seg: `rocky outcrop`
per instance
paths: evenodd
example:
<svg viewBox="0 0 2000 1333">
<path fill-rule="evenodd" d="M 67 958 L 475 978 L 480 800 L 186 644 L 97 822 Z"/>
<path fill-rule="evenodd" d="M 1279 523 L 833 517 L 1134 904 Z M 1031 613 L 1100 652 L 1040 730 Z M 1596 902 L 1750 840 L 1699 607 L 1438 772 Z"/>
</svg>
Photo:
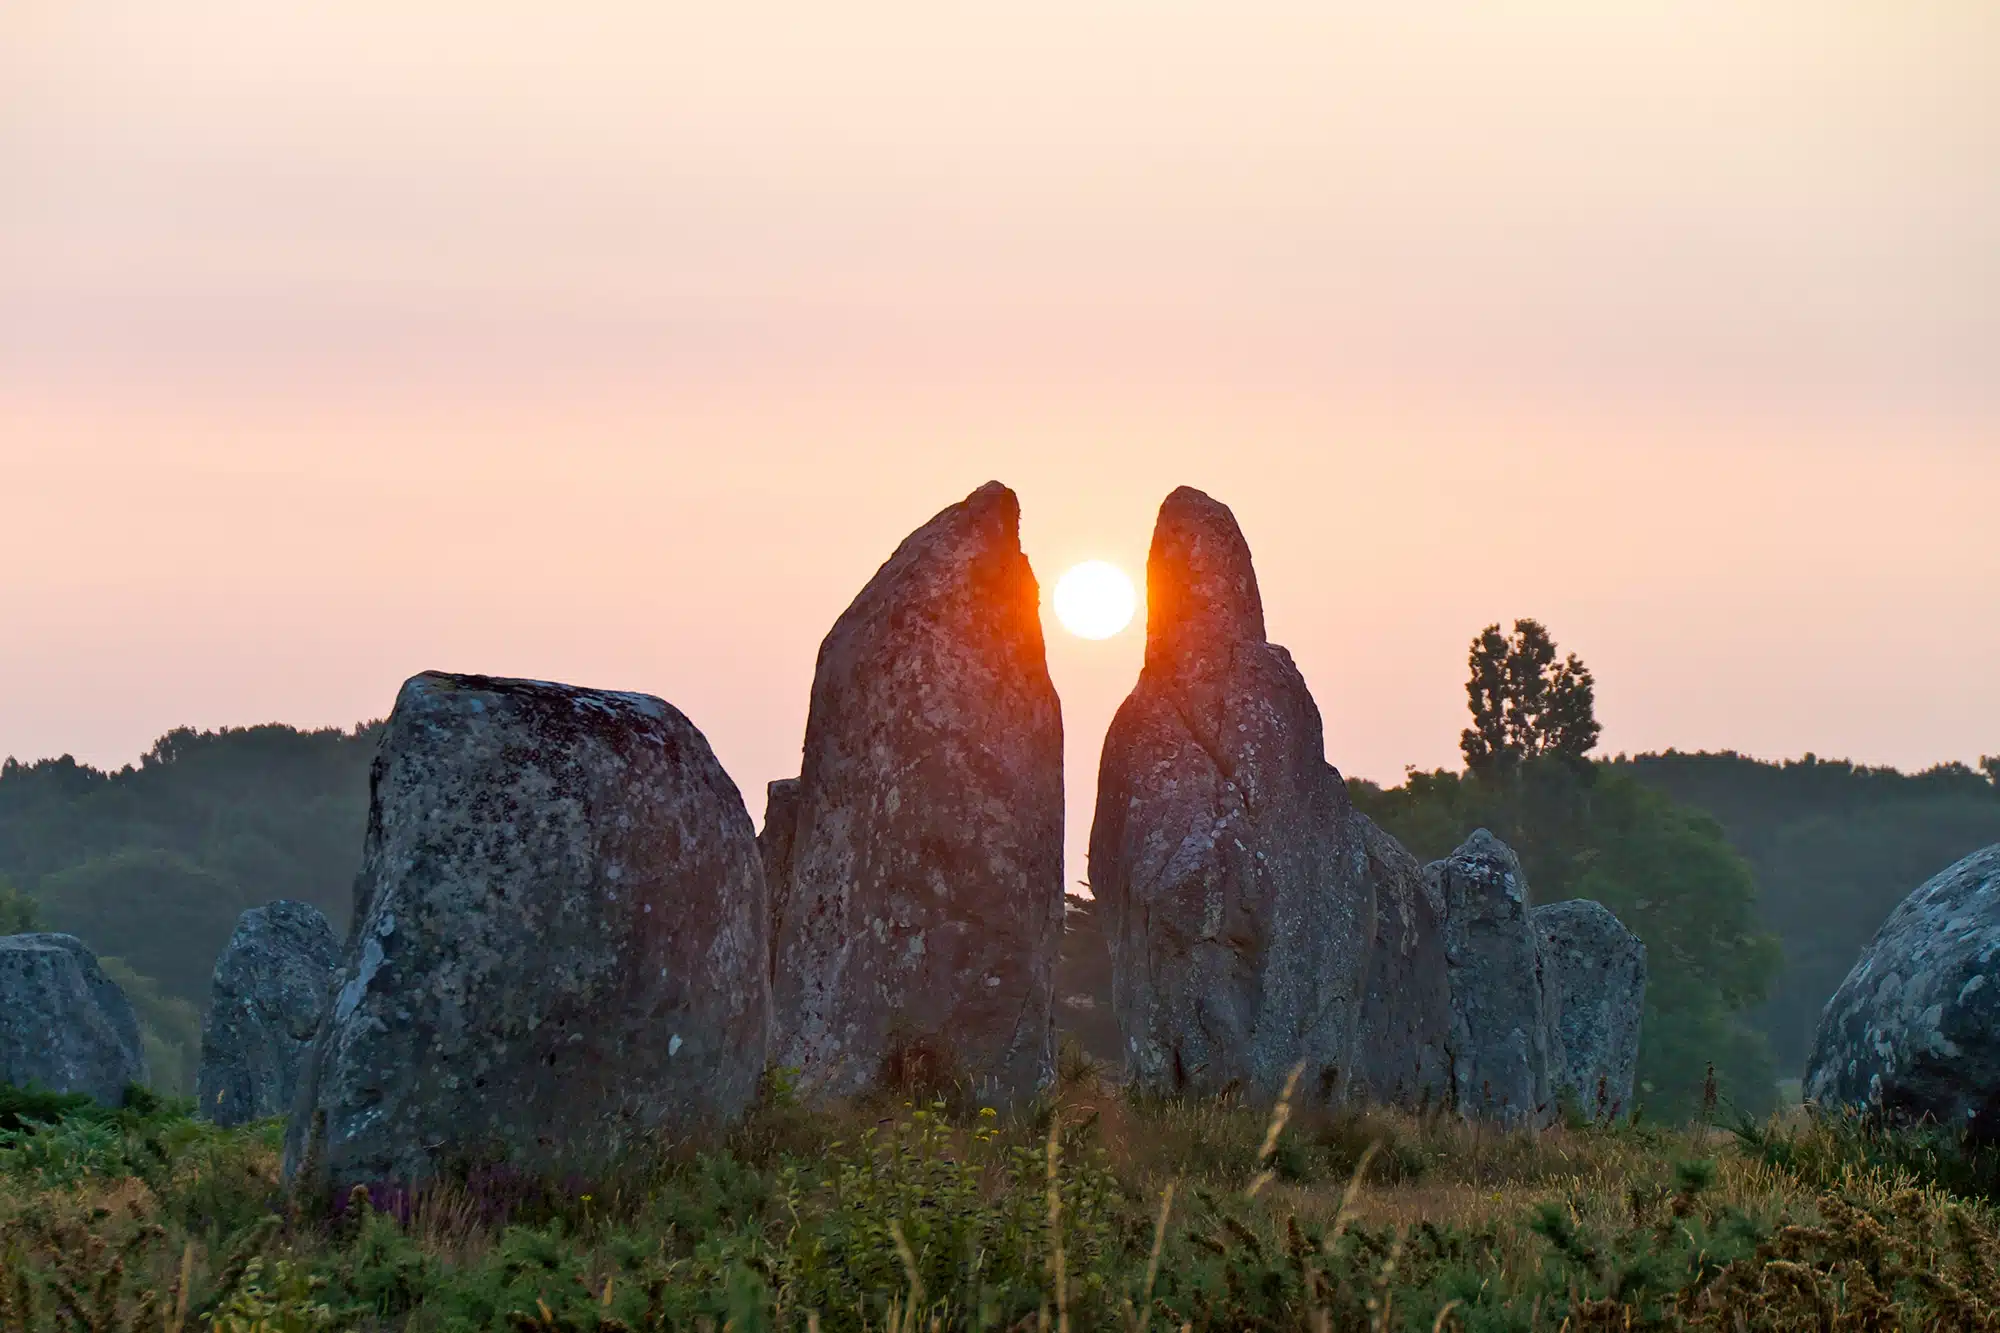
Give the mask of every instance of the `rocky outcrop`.
<svg viewBox="0 0 2000 1333">
<path fill-rule="evenodd" d="M 226 1127 L 292 1111 L 300 1075 L 324 1010 L 330 986 L 340 960 L 340 942 L 324 915 L 312 904 L 280 901 L 243 912 L 213 972 L 210 1009 L 204 1022 L 197 1092 L 198 1113 Z"/>
<path fill-rule="evenodd" d="M 86 1093 L 105 1106 L 120 1106 L 127 1085 L 146 1082 L 148 1074 L 137 1020 L 123 991 L 104 975 L 94 954 L 74 936 L 54 933 L 31 933 L 0 937 L 0 1083 L 24 1086 L 33 1083 L 52 1092 Z"/>
<path fill-rule="evenodd" d="M 1478 830 L 1449 857 L 1426 866 L 1424 873 L 1445 905 L 1445 954 L 1453 1014 L 1454 1102 L 1462 1115 L 1509 1125 L 1546 1123 L 1557 1109 L 1555 1074 L 1562 1066 L 1551 1005 L 1544 982 L 1535 930 L 1529 922 L 1528 882 L 1514 851 L 1485 829 Z"/>
<path fill-rule="evenodd" d="M 1553 1071 L 1556 1094 L 1568 1098 L 1580 1113 L 1594 1121 L 1608 1121 L 1628 1112 L 1632 1106 L 1647 976 L 1646 946 L 1608 909 L 1594 901 L 1578 899 L 1532 907 L 1528 916 L 1536 937 L 1545 990 L 1556 1037 L 1553 1047 L 1561 1056 Z"/>
<path fill-rule="evenodd" d="M 2000 844 L 1970 855 L 1926 882 L 1896 908 L 1825 1008 L 1805 1075 L 1805 1097 L 1825 1107 L 1846 1106 L 1873 1110 L 1900 1121 L 1931 1120 L 1985 1143 L 2000 1141 Z"/>
<path fill-rule="evenodd" d="M 765 889 L 751 824 L 741 797 L 695 726 L 660 699 L 528 681 L 426 673 L 403 686 L 372 773 L 369 823 L 352 932 L 288 1136 L 287 1163 L 336 1186 L 375 1180 L 414 1181 L 464 1162 L 502 1158 L 517 1170 L 588 1170 L 611 1159 L 636 1133 L 663 1128 L 678 1132 L 735 1117 L 751 1100 L 765 1064 L 769 1012 Z"/>
<path fill-rule="evenodd" d="M 1419 862 L 1394 838 L 1356 812 L 1357 838 L 1367 857 L 1366 877 L 1374 892 L 1374 924 L 1367 985 L 1360 1016 L 1353 1094 L 1367 1102 L 1415 1108 L 1446 1104 L 1452 1098 L 1452 1001 L 1445 947 L 1445 907 L 1441 885 L 1426 877 Z"/>
<path fill-rule="evenodd" d="M 1053 982 L 1062 929 L 1063 800 L 1061 710 L 1046 667 L 1036 580 L 1018 542 L 1019 505 L 1011 490 L 991 482 L 908 537 L 834 625 L 821 646 L 812 694 L 786 882 L 775 891 L 784 904 L 773 972 L 780 1063 L 799 1070 L 800 1087 L 815 1096 L 846 1095 L 868 1087 L 898 1046 L 945 1045 L 980 1095 L 1009 1102 L 1030 1096 L 1051 1077 Z"/>
<path fill-rule="evenodd" d="M 1266 641 L 1262 604 L 1249 549 L 1229 508 L 1185 487 L 1162 505 L 1149 557 L 1147 647 L 1140 681 L 1116 714 L 1103 746 L 1089 870 L 1113 956 L 1113 1001 L 1123 1033 L 1127 1079 L 1147 1092 L 1214 1092 L 1233 1088 L 1270 1096 L 1301 1063 L 1309 1096 L 1344 1097 L 1351 1077 L 1376 917 L 1364 828 L 1355 818 L 1340 774 L 1325 761 L 1320 714 L 1289 653 Z"/>
</svg>

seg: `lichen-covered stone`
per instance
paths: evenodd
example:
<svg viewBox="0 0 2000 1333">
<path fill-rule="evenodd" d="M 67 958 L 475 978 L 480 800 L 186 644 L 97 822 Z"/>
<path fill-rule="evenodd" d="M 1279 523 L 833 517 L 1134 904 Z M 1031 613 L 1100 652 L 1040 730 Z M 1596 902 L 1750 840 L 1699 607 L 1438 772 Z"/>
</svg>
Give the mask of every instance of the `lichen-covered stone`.
<svg viewBox="0 0 2000 1333">
<path fill-rule="evenodd" d="M 373 769 L 370 817 L 352 932 L 288 1136 L 287 1161 L 338 1187 L 364 1180 L 416 1181 L 465 1161 L 501 1159 L 520 1170 L 588 1170 L 611 1159 L 639 1131 L 679 1132 L 736 1117 L 751 1100 L 765 1064 L 769 1012 L 765 884 L 745 803 L 696 727 L 660 699 L 529 681 L 426 673 L 403 686 Z"/>
<path fill-rule="evenodd" d="M 1482 828 L 1448 857 L 1424 868 L 1446 905 L 1446 958 L 1454 1020 L 1452 1041 L 1455 1105 L 1464 1116 L 1510 1125 L 1548 1122 L 1556 1110 L 1554 1074 L 1562 1062 L 1539 957 L 1539 944 L 1530 921 L 1527 879 L 1512 848 Z"/>
<path fill-rule="evenodd" d="M 1324 758 L 1321 715 L 1287 651 L 1268 642 L 1251 553 L 1228 507 L 1185 487 L 1162 504 L 1149 558 L 1147 646 L 1141 678 L 1116 715 L 1103 745 L 1089 871 L 1112 953 L 1114 1006 L 1122 1029 L 1128 1082 L 1150 1092 L 1278 1091 L 1294 1066 L 1304 1064 L 1306 1096 L 1344 1097 L 1352 1071 L 1375 914 L 1366 847 L 1340 775 Z"/>
<path fill-rule="evenodd" d="M 1353 1092 L 1368 1103 L 1414 1107 L 1441 1105 L 1451 1100 L 1453 1011 L 1445 948 L 1445 908 L 1441 886 L 1426 878 L 1421 865 L 1402 844 L 1357 812 L 1352 816 L 1367 857 L 1367 877 L 1374 890 L 1374 928 L 1366 992 L 1361 1012 Z"/>
<path fill-rule="evenodd" d="M 300 1075 L 319 1024 L 340 959 L 340 941 L 324 915 L 309 903 L 282 900 L 243 912 L 213 972 L 210 1007 L 203 1026 L 201 1063 L 197 1083 L 197 1112 L 226 1127 L 292 1111 Z"/>
<path fill-rule="evenodd" d="M 1553 1072 L 1558 1096 L 1567 1096 L 1584 1116 L 1600 1121 L 1615 1118 L 1631 1109 L 1647 980 L 1646 946 L 1608 909 L 1595 901 L 1576 899 L 1532 907 L 1528 916 L 1537 938 L 1547 1002 L 1551 1009 L 1561 1057 Z"/>
<path fill-rule="evenodd" d="M 2000 1141 L 2000 844 L 1970 855 L 1927 881 L 1895 909 L 1825 1008 L 1805 1075 L 1805 1097 L 1825 1107 L 1848 1106 L 1875 1110 L 1901 1121 L 1931 1120 L 1985 1143 Z"/>
<path fill-rule="evenodd" d="M 120 1106 L 127 1085 L 146 1082 L 148 1075 L 137 1019 L 123 991 L 103 973 L 94 954 L 75 936 L 55 933 L 30 933 L 0 937 L 0 1082 L 22 1087 L 32 1083 L 50 1091 L 87 1094 L 106 1106 Z"/>
<path fill-rule="evenodd" d="M 781 1064 L 797 1069 L 801 1088 L 813 1096 L 848 1095 L 870 1086 L 898 1045 L 947 1046 L 980 1095 L 1008 1102 L 1029 1097 L 1051 1077 L 1053 984 L 1062 931 L 1063 800 L 1061 710 L 1046 667 L 1037 583 L 1018 542 L 1018 501 L 1008 488 L 991 482 L 908 537 L 834 625 L 821 647 L 812 695 L 773 976 Z"/>
</svg>

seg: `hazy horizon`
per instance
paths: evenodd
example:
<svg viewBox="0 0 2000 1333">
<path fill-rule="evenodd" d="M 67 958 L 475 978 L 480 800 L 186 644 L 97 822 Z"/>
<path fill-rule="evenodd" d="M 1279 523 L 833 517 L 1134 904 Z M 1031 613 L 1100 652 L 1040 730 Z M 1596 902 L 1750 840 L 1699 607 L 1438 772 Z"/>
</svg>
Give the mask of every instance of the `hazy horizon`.
<svg viewBox="0 0 2000 1333">
<path fill-rule="evenodd" d="M 1021 493 L 1024 544 L 1044 586 L 1087 557 L 1142 575 L 1153 512 L 1174 485 L 1196 484 L 1235 508 L 1257 557 L 1273 639 L 1292 649 L 1325 714 L 1329 759 L 1354 777 L 1455 764 L 1467 641 L 1486 623 L 1534 615 L 1596 670 L 1605 752 L 1716 749 L 1916 767 L 2000 752 L 2000 518 L 2000 9 L 1975 3 L 1436 6 L 1420 12 L 1345 5 L 1019 6 L 987 15 L 917 6 L 672 8 L 361 3 L 311 12 L 202 0 L 160 9 L 101 1 L 0 12 L 0 754 L 125 764 L 173 725 L 343 725 L 385 713 L 402 678 L 436 667 L 659 693 L 703 728 L 759 818 L 765 781 L 795 773 L 815 649 L 834 619 L 906 532 L 991 477 Z M 1086 831 L 1098 740 L 1139 666 L 1139 627 L 1094 644 L 1049 627 L 1050 662 L 1066 708 L 1072 851 Z"/>
</svg>

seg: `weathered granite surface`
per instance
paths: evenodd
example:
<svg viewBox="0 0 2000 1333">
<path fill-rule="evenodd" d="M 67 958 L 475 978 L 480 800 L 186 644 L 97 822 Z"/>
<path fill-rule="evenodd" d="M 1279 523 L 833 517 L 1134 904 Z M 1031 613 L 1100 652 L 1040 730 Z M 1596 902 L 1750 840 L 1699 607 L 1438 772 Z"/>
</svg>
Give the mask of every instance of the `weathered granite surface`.
<svg viewBox="0 0 2000 1333">
<path fill-rule="evenodd" d="M 1414 856 L 1398 841 L 1356 811 L 1357 839 L 1367 855 L 1366 877 L 1374 889 L 1375 914 L 1367 986 L 1361 1010 L 1353 1094 L 1374 1104 L 1423 1107 L 1447 1104 L 1453 1095 L 1453 1012 L 1446 949 L 1445 914 L 1442 886 L 1428 879 Z"/>
<path fill-rule="evenodd" d="M 127 1085 L 147 1082 L 148 1072 L 136 1017 L 123 991 L 103 974 L 94 954 L 75 936 L 55 933 L 29 933 L 0 937 L 0 1081 L 22 1087 L 32 1082 L 49 1091 L 86 1093 L 105 1106 L 120 1106 Z"/>
<path fill-rule="evenodd" d="M 1543 978 L 1537 936 L 1529 920 L 1528 882 L 1514 851 L 1487 830 L 1479 829 L 1450 856 L 1424 868 L 1446 905 L 1446 956 L 1454 1018 L 1453 1038 L 1455 1104 L 1462 1115 L 1509 1125 L 1549 1122 L 1557 1109 L 1555 1076 L 1562 1063 L 1552 1005 Z"/>
<path fill-rule="evenodd" d="M 1595 1121 L 1614 1119 L 1632 1108 L 1647 979 L 1647 948 L 1609 909 L 1594 901 L 1577 899 L 1532 907 L 1528 917 L 1536 934 L 1547 998 L 1556 1030 L 1561 1058 L 1554 1071 L 1557 1095 L 1567 1095 L 1582 1114 Z"/>
<path fill-rule="evenodd" d="M 340 941 L 324 915 L 310 903 L 282 900 L 243 912 L 213 972 L 210 1007 L 203 1026 L 201 1062 L 197 1082 L 197 1112 L 220 1125 L 235 1125 L 292 1111 L 300 1074 L 318 1028 L 340 960 Z"/>
<path fill-rule="evenodd" d="M 1821 1105 L 1873 1109 L 1901 1121 L 1931 1120 L 1987 1143 L 2000 1141 L 2000 844 L 1966 857 L 1922 885 L 1895 909 L 1824 1010 L 1805 1074 L 1805 1097 Z"/>
<path fill-rule="evenodd" d="M 1213 1092 L 1233 1088 L 1270 1096 L 1302 1062 L 1306 1095 L 1335 1099 L 1349 1091 L 1375 919 L 1366 845 L 1339 773 L 1325 761 L 1320 714 L 1288 652 L 1266 641 L 1262 605 L 1249 549 L 1230 509 L 1198 491 L 1182 487 L 1162 504 L 1149 559 L 1147 647 L 1139 683 L 1118 711 L 1103 746 L 1089 870 L 1114 961 L 1114 1005 L 1124 1037 L 1127 1079 L 1148 1092 Z"/>
<path fill-rule="evenodd" d="M 1002 1102 L 1029 1098 L 1052 1077 L 1053 987 L 1062 929 L 1063 790 L 1061 713 L 1046 666 L 1037 583 L 1018 542 L 1019 502 L 1006 487 L 991 482 L 909 535 L 838 620 L 821 646 L 812 694 L 783 905 L 773 971 L 780 1064 L 798 1069 L 801 1089 L 818 1098 L 867 1089 L 898 1046 L 947 1047 L 979 1095 Z"/>
<path fill-rule="evenodd" d="M 757 843 L 769 894 L 769 940 L 772 946 L 772 964 L 775 971 L 777 944 L 782 937 L 792 879 L 792 856 L 797 827 L 800 796 L 800 781 L 794 777 L 767 783 L 767 802 L 764 823 L 758 834 Z"/>
<path fill-rule="evenodd" d="M 593 1169 L 646 1130 L 683 1131 L 733 1118 L 751 1101 L 765 1065 L 769 1010 L 766 889 L 744 801 L 696 727 L 661 699 L 532 681 L 426 673 L 403 686 L 375 762 L 365 856 L 335 998 L 319 1032 L 287 1140 L 288 1170 L 308 1168 L 329 1183 L 419 1179 L 466 1161 L 500 1159 L 522 1170 Z"/>
</svg>

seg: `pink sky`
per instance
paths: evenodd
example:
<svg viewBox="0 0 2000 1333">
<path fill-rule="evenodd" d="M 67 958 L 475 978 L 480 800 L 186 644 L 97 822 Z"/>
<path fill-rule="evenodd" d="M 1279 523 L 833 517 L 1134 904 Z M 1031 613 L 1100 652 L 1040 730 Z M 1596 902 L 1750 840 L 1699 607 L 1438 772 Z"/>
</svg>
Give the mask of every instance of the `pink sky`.
<svg viewBox="0 0 2000 1333">
<path fill-rule="evenodd" d="M 1045 583 L 1089 556 L 1141 571 L 1154 508 L 1184 481 L 1234 505 L 1259 559 L 1273 638 L 1291 646 L 1322 704 L 1333 761 L 1378 780 L 1455 760 L 1466 642 L 1487 621 L 1535 614 L 1597 670 L 1607 750 L 1720 747 L 1918 765 L 2000 751 L 2000 11 L 1986 3 L 1055 4 L 778 7 L 399 3 L 27 3 L 0 9 L 0 754 L 126 763 L 173 724 L 344 723 L 385 711 L 401 678 L 425 667 L 524 674 L 661 693 L 701 725 L 761 816 L 763 781 L 794 772 L 817 640 L 902 534 L 991 476 L 1022 493 L 1025 544 Z M 1085 833 L 1098 738 L 1138 665 L 1137 629 L 1101 644 L 1050 633 L 1070 738 L 1073 844 Z"/>
</svg>

